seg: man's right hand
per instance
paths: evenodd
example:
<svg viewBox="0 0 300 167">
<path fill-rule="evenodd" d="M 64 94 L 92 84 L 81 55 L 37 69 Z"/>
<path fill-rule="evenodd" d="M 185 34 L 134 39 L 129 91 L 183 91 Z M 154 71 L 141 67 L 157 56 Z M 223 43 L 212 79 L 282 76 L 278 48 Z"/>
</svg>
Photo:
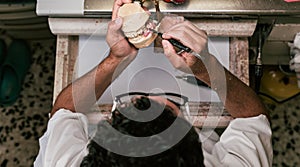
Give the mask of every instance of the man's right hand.
<svg viewBox="0 0 300 167">
<path fill-rule="evenodd" d="M 163 39 L 175 39 L 177 40 L 186 46 L 190 48 L 195 52 L 201 55 L 203 57 L 202 61 L 190 53 L 184 52 L 180 54 L 177 54 L 173 46 L 168 40 L 163 40 L 162 42 L 164 49 L 164 53 L 175 68 L 187 73 L 192 73 L 196 75 L 204 75 L 207 71 L 203 61 L 215 58 L 209 54 L 208 49 L 207 43 L 208 39 L 207 35 L 205 31 L 201 30 L 192 23 L 186 20 L 178 23 L 169 28 L 165 31 L 163 35 Z"/>
</svg>

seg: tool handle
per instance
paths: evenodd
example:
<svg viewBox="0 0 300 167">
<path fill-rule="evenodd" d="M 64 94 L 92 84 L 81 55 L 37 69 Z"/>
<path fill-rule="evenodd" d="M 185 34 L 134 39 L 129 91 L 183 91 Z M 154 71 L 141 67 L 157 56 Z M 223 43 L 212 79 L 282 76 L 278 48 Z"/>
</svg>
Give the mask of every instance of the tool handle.
<svg viewBox="0 0 300 167">
<path fill-rule="evenodd" d="M 191 49 L 188 47 L 184 45 L 180 42 L 176 40 L 171 38 L 172 39 L 168 39 L 169 42 L 174 46 L 181 50 L 185 50 L 184 51 L 189 53 L 190 51 L 191 53 Z"/>
<path fill-rule="evenodd" d="M 192 50 L 188 47 L 184 45 L 180 42 L 175 39 L 171 38 L 172 39 L 167 39 L 171 44 L 181 50 L 185 50 L 183 51 L 190 53 Z M 151 31 L 158 34 L 158 36 L 160 36 L 162 38 L 163 33 L 157 31 L 152 29 L 149 30 Z"/>
</svg>

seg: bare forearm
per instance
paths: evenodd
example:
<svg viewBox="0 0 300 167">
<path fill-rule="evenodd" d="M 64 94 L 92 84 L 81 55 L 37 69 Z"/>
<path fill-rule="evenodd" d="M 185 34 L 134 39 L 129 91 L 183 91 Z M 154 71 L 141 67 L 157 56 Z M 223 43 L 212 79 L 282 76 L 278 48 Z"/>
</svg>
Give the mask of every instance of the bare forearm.
<svg viewBox="0 0 300 167">
<path fill-rule="evenodd" d="M 66 87 L 59 95 L 56 100 L 51 113 L 51 117 L 58 109 L 63 108 L 70 110 L 74 112 L 86 112 L 101 96 L 106 89 L 120 72 L 131 62 L 126 62 L 126 60 L 122 60 L 111 56 L 106 57 L 99 65 L 86 74 L 75 81 L 71 84 Z"/>
<path fill-rule="evenodd" d="M 249 117 L 258 115 L 263 114 L 269 117 L 268 113 L 266 109 L 262 103 L 260 99 L 252 89 L 241 81 L 227 70 L 214 58 L 206 62 L 207 70 L 209 75 L 203 76 L 195 76 L 210 85 L 213 90 L 217 92 L 220 98 L 224 104 L 226 109 L 232 116 L 236 118 L 241 117 Z"/>
<path fill-rule="evenodd" d="M 252 89 L 237 78 L 227 71 L 226 70 L 227 90 L 227 97 L 224 101 L 225 101 L 225 106 L 230 113 L 233 117 L 247 117 L 256 116 L 262 114 L 266 115 L 269 119 L 269 114 L 267 110 L 263 104 L 260 99 Z"/>
</svg>

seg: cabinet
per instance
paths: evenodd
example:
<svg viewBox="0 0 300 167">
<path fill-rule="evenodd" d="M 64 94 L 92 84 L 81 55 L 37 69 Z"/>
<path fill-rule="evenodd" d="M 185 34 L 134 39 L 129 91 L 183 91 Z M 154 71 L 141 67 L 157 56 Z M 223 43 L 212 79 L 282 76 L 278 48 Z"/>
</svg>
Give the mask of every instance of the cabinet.
<svg viewBox="0 0 300 167">
<path fill-rule="evenodd" d="M 49 18 L 49 24 L 53 34 L 57 35 L 57 45 L 55 74 L 54 95 L 54 101 L 60 91 L 72 81 L 75 75 L 77 75 L 77 70 L 75 67 L 77 59 L 79 55 L 79 40 L 81 35 L 88 35 L 105 36 L 107 25 L 110 19 L 80 18 Z M 207 31 L 209 37 L 229 37 L 229 60 L 228 69 L 241 80 L 247 84 L 249 84 L 249 57 L 248 53 L 249 45 L 247 37 L 252 35 L 256 27 L 257 21 L 255 20 L 238 20 L 216 19 L 212 20 L 206 19 L 193 19 L 192 22 L 202 29 Z M 213 106 L 219 106 L 208 102 L 194 102 L 190 104 L 191 111 L 199 114 L 192 116 L 195 118 L 194 125 L 199 127 L 204 125 L 207 126 L 212 126 L 223 127 L 227 126 L 232 117 L 225 112 L 221 115 L 207 114 Z M 109 113 L 111 104 L 105 104 L 97 105 L 96 108 L 104 115 Z M 91 111 L 91 118 L 96 118 L 92 116 L 96 112 Z"/>
</svg>

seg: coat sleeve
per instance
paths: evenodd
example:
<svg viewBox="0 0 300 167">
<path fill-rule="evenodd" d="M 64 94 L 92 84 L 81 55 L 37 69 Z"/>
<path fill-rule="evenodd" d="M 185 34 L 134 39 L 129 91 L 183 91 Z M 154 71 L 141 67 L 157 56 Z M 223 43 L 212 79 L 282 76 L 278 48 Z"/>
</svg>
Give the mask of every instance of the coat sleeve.
<svg viewBox="0 0 300 167">
<path fill-rule="evenodd" d="M 272 133 L 271 130 L 270 125 L 267 119 L 264 115 L 260 115 L 260 116 L 248 118 L 238 118 L 232 121 L 220 137 L 219 141 L 215 143 L 210 152 L 204 150 L 205 162 L 207 166 L 215 166 L 216 164 L 224 166 L 246 166 L 253 167 L 251 166 L 260 167 L 260 166 L 267 167 L 272 166 L 273 152 L 271 140 Z"/>
<path fill-rule="evenodd" d="M 38 155 L 34 163 L 34 167 L 44 167 L 79 166 L 84 156 L 88 154 L 87 148 L 88 140 L 88 123 L 87 119 L 83 114 L 79 113 L 73 113 L 70 111 L 64 109 L 60 109 L 48 122 L 47 130 L 43 136 L 39 140 L 40 150 Z"/>
</svg>

